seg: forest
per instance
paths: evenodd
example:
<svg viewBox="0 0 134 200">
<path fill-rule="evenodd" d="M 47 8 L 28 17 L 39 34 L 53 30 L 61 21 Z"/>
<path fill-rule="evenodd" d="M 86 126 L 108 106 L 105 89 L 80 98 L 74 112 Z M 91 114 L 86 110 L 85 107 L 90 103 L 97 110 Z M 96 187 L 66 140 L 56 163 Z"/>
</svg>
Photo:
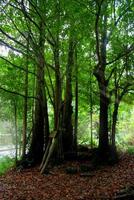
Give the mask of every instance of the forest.
<svg viewBox="0 0 134 200">
<path fill-rule="evenodd" d="M 134 9 L 134 0 L 128 0 L 9 0 L 0 0 L 0 103 L 0 200 L 19 200 L 24 199 L 66 200 L 123 199 L 134 199 L 134 139 L 133 135 L 134 127 Z M 2 153 L 8 146 L 9 152 L 13 151 L 12 157 Z"/>
</svg>

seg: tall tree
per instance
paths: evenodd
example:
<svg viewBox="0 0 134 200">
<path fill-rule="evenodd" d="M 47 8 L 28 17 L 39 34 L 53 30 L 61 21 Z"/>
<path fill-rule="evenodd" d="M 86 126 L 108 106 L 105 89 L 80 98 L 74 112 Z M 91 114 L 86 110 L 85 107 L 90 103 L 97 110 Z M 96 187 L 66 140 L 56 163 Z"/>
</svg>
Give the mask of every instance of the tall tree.
<svg viewBox="0 0 134 200">
<path fill-rule="evenodd" d="M 68 59 L 66 67 L 66 86 L 65 93 L 63 117 L 63 128 L 65 129 L 63 135 L 63 144 L 64 152 L 68 153 L 73 151 L 73 134 L 72 117 L 73 110 L 72 103 L 72 70 L 74 66 L 74 61 L 75 43 L 77 41 L 75 41 L 72 30 L 72 26 L 71 29 L 69 39 L 68 55 Z"/>
<path fill-rule="evenodd" d="M 112 45 L 113 41 L 111 39 L 113 35 L 114 31 L 119 25 L 123 17 L 127 13 L 129 13 L 130 5 L 126 7 L 123 2 L 122 5 L 125 9 L 119 14 L 116 19 L 111 18 L 111 14 L 112 16 L 117 14 L 114 8 L 114 13 L 110 14 L 109 7 L 111 5 L 109 1 L 105 1 L 101 0 L 102 1 L 96 1 L 96 13 L 95 26 L 96 46 L 97 64 L 94 70 L 94 74 L 97 80 L 99 88 L 100 104 L 100 108 L 99 129 L 99 155 L 100 153 L 102 159 L 107 160 L 110 155 L 110 151 L 108 129 L 108 110 L 110 103 L 110 84 L 111 78 L 115 70 L 114 66 L 110 71 L 109 69 L 109 65 L 119 60 L 124 56 L 132 52 L 133 47 L 132 46 L 126 51 L 125 52 L 123 48 L 119 51 L 123 51 L 120 53 L 114 53 L 116 54 L 116 58 L 111 61 L 109 61 L 109 51 L 108 46 Z M 115 1 L 117 4 L 117 9 L 120 10 L 120 7 L 117 2 Z M 109 25 L 109 19 L 111 19 L 110 24 L 112 25 L 110 27 Z M 111 21 L 113 21 L 113 27 Z M 115 4 L 114 7 L 115 9 Z M 124 87 L 125 89 L 125 84 Z"/>
<path fill-rule="evenodd" d="M 34 8 L 35 10 L 36 6 L 37 6 L 39 10 L 40 17 L 38 21 L 39 33 L 38 44 L 37 42 L 38 48 L 38 52 L 36 52 L 35 56 L 37 63 L 37 69 L 36 90 L 36 95 L 37 99 L 35 103 L 35 119 L 34 123 L 32 139 L 29 153 L 31 158 L 36 162 L 40 162 L 43 156 L 44 148 L 45 145 L 45 149 L 46 148 L 48 140 L 49 130 L 48 114 L 47 107 L 47 103 L 46 94 L 45 90 L 46 90 L 44 81 L 45 71 L 45 59 L 44 55 L 45 47 L 45 23 L 44 25 L 46 10 L 45 6 L 45 2 L 39 1 L 35 3 L 37 4 L 32 5 Z M 46 141 L 43 140 L 45 139 Z"/>
<path fill-rule="evenodd" d="M 96 50 L 98 63 L 94 71 L 94 75 L 96 76 L 98 83 L 99 87 L 100 105 L 100 119 L 99 125 L 100 123 L 99 134 L 99 151 L 102 157 L 105 157 L 107 152 L 109 151 L 108 131 L 108 112 L 109 100 L 108 91 L 107 86 L 108 88 L 108 82 L 106 79 L 105 71 L 106 69 L 106 55 L 107 35 L 107 14 L 104 12 L 106 11 L 108 6 L 106 2 L 101 1 L 96 3 L 97 9 L 96 19 L 95 24 L 96 44 Z M 100 34 L 99 30 L 99 21 L 101 17 L 102 29 Z M 101 10 L 102 12 L 104 14 L 101 14 Z"/>
<path fill-rule="evenodd" d="M 27 51 L 25 68 L 26 70 L 25 77 L 25 81 L 24 85 L 25 89 L 24 88 L 25 92 L 24 104 L 23 119 L 23 135 L 22 133 L 23 138 L 22 143 L 23 141 L 22 148 L 22 158 L 25 158 L 26 152 L 26 146 L 27 140 L 26 142 L 27 136 L 27 119 L 28 103 L 28 63 L 29 65 L 28 60 L 29 44 L 29 38 L 27 41 Z M 27 37 L 29 37 L 28 35 Z"/>
</svg>

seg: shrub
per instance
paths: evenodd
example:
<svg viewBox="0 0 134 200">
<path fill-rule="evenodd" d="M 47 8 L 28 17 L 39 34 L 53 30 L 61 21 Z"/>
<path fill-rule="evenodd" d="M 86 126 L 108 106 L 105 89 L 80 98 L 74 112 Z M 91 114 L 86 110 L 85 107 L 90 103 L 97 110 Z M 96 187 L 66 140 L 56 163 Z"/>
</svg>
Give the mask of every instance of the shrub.
<svg viewBox="0 0 134 200">
<path fill-rule="evenodd" d="M 14 159 L 7 156 L 0 158 L 0 175 L 4 174 L 5 173 L 12 167 L 13 167 L 15 162 L 14 163 Z"/>
</svg>

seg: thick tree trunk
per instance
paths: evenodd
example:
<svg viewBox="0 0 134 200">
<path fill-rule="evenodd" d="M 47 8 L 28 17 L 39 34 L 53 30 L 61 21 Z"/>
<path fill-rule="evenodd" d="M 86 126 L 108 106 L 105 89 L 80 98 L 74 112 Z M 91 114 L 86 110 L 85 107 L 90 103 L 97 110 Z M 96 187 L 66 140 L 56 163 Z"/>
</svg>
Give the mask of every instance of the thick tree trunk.
<svg viewBox="0 0 134 200">
<path fill-rule="evenodd" d="M 108 5 L 107 2 L 104 1 L 104 3 L 102 0 L 101 4 L 97 4 L 98 9 L 97 12 L 95 25 L 96 43 L 96 51 L 98 62 L 98 63 L 94 72 L 94 76 L 95 75 L 98 82 L 99 87 L 100 105 L 99 127 L 99 149 L 98 147 L 99 159 L 102 161 L 107 162 L 109 159 L 111 155 L 110 154 L 110 149 L 108 131 L 108 109 L 109 105 L 108 88 L 109 81 L 106 78 L 106 66 L 107 46 L 107 14 L 105 13 L 107 9 Z M 103 27 L 99 27 L 99 20 L 101 20 L 100 22 L 102 26 Z"/>
<path fill-rule="evenodd" d="M 44 55 L 45 33 L 44 24 L 41 20 L 40 24 L 40 28 L 39 47 L 39 51 L 37 57 L 37 70 L 36 91 L 36 95 L 37 99 L 35 103 L 35 121 L 33 127 L 33 132 L 31 144 L 29 154 L 31 158 L 34 162 L 35 164 L 39 162 L 41 162 L 44 152 L 44 148 L 48 147 L 47 146 L 48 139 L 49 133 L 49 124 L 47 106 L 47 101 L 45 89 L 44 79 L 45 61 Z"/>
<path fill-rule="evenodd" d="M 31 144 L 30 149 L 30 155 L 34 161 L 35 162 L 41 161 L 43 155 L 44 139 L 44 100 L 43 96 L 44 84 L 44 69 L 43 69 L 39 66 L 38 65 L 37 73 L 39 78 L 37 78 L 36 85 L 36 95 L 38 99 L 35 103 L 35 114 L 33 128 L 33 132 Z"/>
<path fill-rule="evenodd" d="M 106 155 L 108 150 L 109 150 L 109 146 L 108 129 L 108 112 L 109 100 L 106 93 L 107 93 L 106 88 L 104 85 L 100 87 L 100 112 L 99 125 L 100 123 L 99 132 L 99 149 L 100 153 L 102 156 Z"/>
<path fill-rule="evenodd" d="M 77 50 L 75 50 L 75 117 L 74 132 L 74 143 L 73 141 L 74 145 L 74 148 L 73 149 L 76 156 L 77 156 L 77 140 L 78 126 L 78 72 L 77 57 Z"/>
<path fill-rule="evenodd" d="M 61 89 L 61 78 L 60 71 L 59 54 L 59 35 L 57 35 L 57 45 L 55 46 L 54 53 L 55 69 L 55 80 L 56 78 L 55 85 L 55 91 L 54 108 L 54 130 L 58 131 L 57 132 L 57 144 L 55 152 L 55 160 L 56 158 L 58 162 L 62 161 L 64 156 L 63 155 L 62 137 L 62 133 L 61 128 L 62 130 L 61 117 L 62 114 L 61 109 L 61 97 L 62 99 L 61 94 L 62 96 Z"/>
<path fill-rule="evenodd" d="M 54 58 L 55 70 L 55 90 L 54 107 L 54 130 L 57 131 L 57 135 L 55 139 L 57 140 L 57 143 L 55 151 L 55 158 L 58 162 L 62 161 L 64 156 L 63 155 L 62 137 L 62 133 L 61 114 L 62 116 L 61 108 L 62 96 L 61 81 L 60 64 L 60 52 L 59 54 L 60 48 L 60 43 L 59 39 L 60 31 L 60 13 L 61 9 L 60 7 L 60 3 L 61 2 L 57 1 L 55 3 L 55 17 L 57 21 L 56 22 L 57 29 L 56 30 L 55 39 L 55 43 L 53 47 Z"/>
<path fill-rule="evenodd" d="M 73 35 L 70 35 L 69 44 L 68 57 L 68 61 L 66 69 L 66 85 L 65 98 L 64 103 L 63 120 L 63 126 L 64 130 L 63 137 L 63 149 L 65 154 L 71 153 L 73 150 L 73 134 L 72 117 L 73 110 L 72 105 L 72 68 L 74 65 L 74 42 L 72 36 Z"/>
<path fill-rule="evenodd" d="M 40 162 L 43 156 L 44 150 L 44 148 L 46 148 L 48 142 L 49 132 L 49 123 L 48 119 L 47 102 L 45 90 L 44 79 L 44 68 L 42 65 L 43 63 L 41 62 L 37 69 L 37 74 L 38 76 L 36 84 L 36 95 L 38 99 L 35 103 L 35 113 L 33 129 L 32 142 L 31 141 L 30 153 L 34 162 Z"/>
<path fill-rule="evenodd" d="M 54 107 L 55 105 L 54 110 L 54 128 L 55 130 L 59 129 L 59 121 L 60 115 L 61 99 L 61 82 L 60 71 L 59 56 L 59 49 L 57 46 L 54 50 L 54 54 L 55 68 L 55 92 Z"/>
</svg>

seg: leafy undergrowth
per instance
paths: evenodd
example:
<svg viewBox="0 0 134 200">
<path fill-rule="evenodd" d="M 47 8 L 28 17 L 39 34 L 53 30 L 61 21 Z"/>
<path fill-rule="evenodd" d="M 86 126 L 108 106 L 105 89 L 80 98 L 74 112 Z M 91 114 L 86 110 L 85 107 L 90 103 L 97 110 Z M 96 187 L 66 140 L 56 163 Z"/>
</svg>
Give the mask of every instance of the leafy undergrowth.
<svg viewBox="0 0 134 200">
<path fill-rule="evenodd" d="M 14 159 L 11 158 L 7 156 L 6 156 L 2 158 L 0 158 L 0 175 L 4 174 L 4 173 L 10 169 L 14 164 Z"/>
<path fill-rule="evenodd" d="M 96 170 L 91 172 L 92 176 L 81 176 L 81 173 L 79 172 L 73 175 L 67 174 L 65 169 L 69 166 L 75 167 L 79 167 L 80 163 L 76 162 L 73 163 L 71 162 L 66 163 L 58 167 L 54 167 L 51 171 L 51 173 L 47 175 L 41 175 L 38 168 L 28 169 L 21 171 L 10 170 L 7 174 L 0 177 L 0 200 L 60 200 L 85 200 L 106 199 L 106 200 L 110 199 L 114 199 L 115 195 L 124 188 L 131 186 L 134 186 L 134 155 L 123 155 L 120 162 L 116 165 L 112 166 L 108 166 L 102 167 Z"/>
</svg>

